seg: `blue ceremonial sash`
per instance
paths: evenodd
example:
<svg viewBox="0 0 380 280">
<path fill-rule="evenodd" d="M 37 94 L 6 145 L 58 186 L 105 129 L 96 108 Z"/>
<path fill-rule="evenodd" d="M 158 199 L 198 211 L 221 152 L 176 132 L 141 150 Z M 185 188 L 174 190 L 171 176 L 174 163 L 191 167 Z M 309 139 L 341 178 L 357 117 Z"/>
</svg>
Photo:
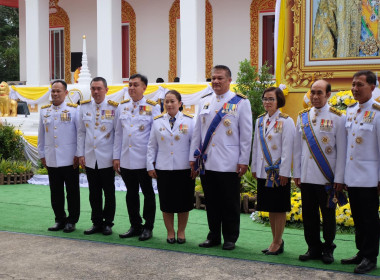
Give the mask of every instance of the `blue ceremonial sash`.
<svg viewBox="0 0 380 280">
<path fill-rule="evenodd" d="M 209 145 L 212 136 L 214 132 L 220 123 L 221 121 L 227 113 L 228 112 L 223 109 L 224 105 L 222 107 L 215 116 L 210 125 L 206 133 L 206 135 L 203 144 L 201 144 L 199 148 L 194 152 L 194 158 L 196 159 L 195 164 L 195 170 L 200 172 L 201 175 L 204 175 L 205 171 L 205 165 L 204 165 L 207 159 L 207 156 L 206 151 Z M 236 95 L 226 103 L 231 104 L 236 104 L 240 102 L 243 98 L 238 95 Z"/>
<path fill-rule="evenodd" d="M 270 153 L 264 136 L 263 129 L 263 122 L 264 116 L 261 116 L 259 120 L 259 129 L 261 145 L 262 149 L 265 159 L 268 164 L 269 165 L 265 167 L 265 171 L 267 174 L 266 186 L 269 187 L 280 186 L 279 173 L 279 167 L 281 162 L 281 158 L 279 158 L 273 165 L 272 160 L 272 158 Z"/>
<path fill-rule="evenodd" d="M 317 165 L 322 173 L 329 183 L 324 187 L 328 195 L 327 207 L 334 208 L 337 201 L 342 206 L 347 203 L 347 200 L 342 192 L 336 192 L 333 187 L 334 181 L 334 174 L 327 159 L 326 158 L 316 138 L 314 131 L 310 122 L 310 117 L 309 112 L 305 112 L 301 114 L 302 120 L 302 128 L 303 132 L 306 137 L 306 141 L 309 149 Z"/>
</svg>

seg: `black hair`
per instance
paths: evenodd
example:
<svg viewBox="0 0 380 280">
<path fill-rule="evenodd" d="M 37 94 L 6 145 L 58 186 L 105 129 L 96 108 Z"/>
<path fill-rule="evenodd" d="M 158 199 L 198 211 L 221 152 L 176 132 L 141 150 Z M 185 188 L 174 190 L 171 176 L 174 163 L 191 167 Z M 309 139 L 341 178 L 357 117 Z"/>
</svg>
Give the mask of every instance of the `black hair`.
<svg viewBox="0 0 380 280">
<path fill-rule="evenodd" d="M 285 97 L 283 92 L 280 88 L 276 87 L 270 87 L 266 89 L 265 89 L 262 95 L 262 99 L 264 97 L 265 93 L 274 91 L 276 96 L 277 104 L 277 109 L 285 106 Z"/>
<path fill-rule="evenodd" d="M 353 78 L 358 77 L 363 75 L 366 76 L 366 82 L 371 85 L 376 85 L 377 80 L 376 76 L 372 71 L 366 70 L 363 70 L 356 72 L 353 77 Z"/>
<path fill-rule="evenodd" d="M 178 91 L 174 90 L 170 90 L 165 94 L 165 98 L 168 94 L 172 94 L 175 95 L 175 96 L 178 101 L 178 102 L 182 102 L 181 95 Z M 179 109 L 179 111 L 182 111 L 183 109 L 183 103 L 182 103 Z"/>
<path fill-rule="evenodd" d="M 101 77 L 97 77 L 93 78 L 90 84 L 90 85 L 94 82 L 96 82 L 101 81 L 106 89 L 107 87 L 107 80 L 106 82 L 105 78 Z"/>
<path fill-rule="evenodd" d="M 156 83 L 163 83 L 164 81 L 164 79 L 160 77 L 156 79 Z"/>
<path fill-rule="evenodd" d="M 224 70 L 227 74 L 228 78 L 231 78 L 232 74 L 231 75 L 231 70 L 229 69 L 230 68 L 224 65 L 217 65 L 213 67 L 212 72 L 215 70 Z"/>
<path fill-rule="evenodd" d="M 137 74 L 139 73 L 135 74 L 132 74 L 134 75 L 130 76 L 129 80 L 136 79 L 134 78 L 139 78 L 145 85 L 146 86 L 148 85 L 148 81 L 147 77 L 141 74 Z"/>
<path fill-rule="evenodd" d="M 67 83 L 63 80 L 56 80 L 52 82 L 51 85 L 52 86 L 57 83 L 61 83 L 64 87 L 65 90 L 67 90 Z"/>
</svg>

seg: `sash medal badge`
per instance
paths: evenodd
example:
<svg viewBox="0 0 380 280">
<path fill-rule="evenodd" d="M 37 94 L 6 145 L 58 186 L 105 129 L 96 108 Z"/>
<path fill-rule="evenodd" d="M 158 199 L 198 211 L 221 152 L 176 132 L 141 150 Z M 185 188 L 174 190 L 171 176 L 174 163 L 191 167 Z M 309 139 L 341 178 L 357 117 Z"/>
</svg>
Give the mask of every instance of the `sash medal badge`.
<svg viewBox="0 0 380 280">
<path fill-rule="evenodd" d="M 283 126 L 283 122 L 281 121 L 276 121 L 275 125 L 274 126 L 274 132 L 277 133 L 282 133 Z"/>
<path fill-rule="evenodd" d="M 333 127 L 333 121 L 331 120 L 321 119 L 320 127 L 320 131 L 330 132 Z"/>
<path fill-rule="evenodd" d="M 183 134 L 187 134 L 188 130 L 188 125 L 181 124 L 179 127 L 179 133 Z"/>
<path fill-rule="evenodd" d="M 368 123 L 372 123 L 373 120 L 375 116 L 376 112 L 370 111 L 365 111 L 363 118 L 363 122 Z"/>
<path fill-rule="evenodd" d="M 230 115 L 235 115 L 236 113 L 237 105 L 235 104 L 227 103 L 226 102 L 223 106 L 222 114 L 223 113 Z"/>
<path fill-rule="evenodd" d="M 64 110 L 64 112 L 63 110 L 60 116 L 61 121 L 64 122 L 70 122 L 71 120 L 71 114 L 68 110 Z"/>
<path fill-rule="evenodd" d="M 102 110 L 102 119 L 113 120 L 115 116 L 115 111 L 113 110 Z"/>
<path fill-rule="evenodd" d="M 142 115 L 152 115 L 152 107 L 150 106 L 145 106 L 141 105 L 140 107 L 139 105 L 139 114 Z"/>
</svg>

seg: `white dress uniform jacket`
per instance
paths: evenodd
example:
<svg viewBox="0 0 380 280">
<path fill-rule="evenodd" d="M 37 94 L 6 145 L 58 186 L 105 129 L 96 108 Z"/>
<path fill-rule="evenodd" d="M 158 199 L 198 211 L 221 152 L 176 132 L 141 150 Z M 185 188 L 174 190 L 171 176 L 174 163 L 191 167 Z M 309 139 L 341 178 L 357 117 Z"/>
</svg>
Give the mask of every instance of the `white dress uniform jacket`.
<svg viewBox="0 0 380 280">
<path fill-rule="evenodd" d="M 317 110 L 315 107 L 302 111 L 297 118 L 296 133 L 294 142 L 293 159 L 293 166 L 294 178 L 301 178 L 301 183 L 305 183 L 323 185 L 329 182 L 323 175 L 309 150 L 306 139 L 303 135 L 301 114 L 305 111 L 309 110 L 311 124 L 320 147 L 329 163 L 334 175 L 334 183 L 344 183 L 344 173 L 346 146 L 347 140 L 346 141 L 345 122 L 345 116 L 341 114 L 327 104 L 323 107 Z"/>
<path fill-rule="evenodd" d="M 373 187 L 377 186 L 380 179 L 380 105 L 373 100 L 375 99 L 371 99 L 363 104 L 357 104 L 347 109 L 346 129 L 348 142 L 347 143 L 346 171 L 344 180 L 346 185 L 350 187 Z"/>
<path fill-rule="evenodd" d="M 78 139 L 78 156 L 84 156 L 85 158 L 86 166 L 94 169 L 96 162 L 99 169 L 113 167 L 113 155 L 114 131 L 117 119 L 116 110 L 119 103 L 105 99 L 102 103 L 96 104 L 94 100 L 90 101 L 85 101 L 81 103 L 79 118 Z"/>
<path fill-rule="evenodd" d="M 268 113 L 266 113 L 263 119 L 263 133 L 270 153 L 272 158 L 272 164 L 274 164 L 277 160 L 281 158 L 281 162 L 279 170 L 279 176 L 291 177 L 291 167 L 292 161 L 293 143 L 295 132 L 295 128 L 294 121 L 287 115 L 281 113 L 278 109 L 270 118 Z M 267 179 L 267 173 L 265 172 L 265 168 L 268 164 L 265 159 L 260 138 L 259 121 L 259 117 L 256 121 L 254 138 L 252 150 L 252 160 L 251 171 L 256 173 L 257 178 Z M 268 118 L 270 123 L 268 127 L 266 125 Z"/>
<path fill-rule="evenodd" d="M 141 169 L 146 168 L 148 143 L 154 116 L 160 115 L 160 107 L 155 101 L 147 100 L 144 96 L 140 101 L 134 102 L 129 99 L 122 101 L 118 108 L 118 116 L 115 134 L 115 139 L 113 151 L 113 159 L 120 159 L 120 167 L 127 169 Z"/>
<path fill-rule="evenodd" d="M 49 167 L 60 167 L 73 165 L 73 160 L 77 153 L 77 131 L 78 113 L 79 109 L 76 104 L 74 104 L 63 102 L 60 106 L 49 105 L 43 106 L 40 111 L 40 118 L 38 136 L 38 148 L 39 158 L 46 158 L 46 165 Z"/>
<path fill-rule="evenodd" d="M 208 170 L 222 172 L 236 172 L 237 164 L 241 164 L 248 165 L 251 151 L 252 127 L 252 116 L 250 103 L 248 99 L 243 98 L 237 105 L 235 111 L 225 116 L 216 129 L 211 139 L 208 147 L 206 151 L 207 157 L 205 164 L 205 169 Z M 229 91 L 222 95 L 212 94 L 202 99 L 200 105 L 200 111 L 194 129 L 189 158 L 190 161 L 195 161 L 194 153 L 204 141 L 208 129 L 217 112 L 237 94 Z"/>
<path fill-rule="evenodd" d="M 149 140 L 147 160 L 147 171 L 156 169 L 161 170 L 179 170 L 190 169 L 189 161 L 190 147 L 194 123 L 192 116 L 178 112 L 175 117 L 176 119 L 172 130 L 169 121 L 170 117 L 167 113 L 159 116 L 154 120 Z"/>
</svg>

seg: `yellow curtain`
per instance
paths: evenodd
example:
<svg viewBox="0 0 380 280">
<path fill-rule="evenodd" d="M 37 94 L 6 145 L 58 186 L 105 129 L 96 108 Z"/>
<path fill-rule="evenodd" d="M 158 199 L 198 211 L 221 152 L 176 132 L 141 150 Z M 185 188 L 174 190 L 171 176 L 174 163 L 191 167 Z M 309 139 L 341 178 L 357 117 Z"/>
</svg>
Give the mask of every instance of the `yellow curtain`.
<svg viewBox="0 0 380 280">
<path fill-rule="evenodd" d="M 49 88 L 50 87 L 16 87 L 13 85 L 12 84 L 12 89 L 14 90 L 22 96 L 27 99 L 34 100 L 36 100 L 40 98 L 48 92 Z"/>
<path fill-rule="evenodd" d="M 106 95 L 111 95 L 122 90 L 125 86 L 108 86 L 108 91 Z"/>
<path fill-rule="evenodd" d="M 37 144 L 38 136 L 23 136 L 26 141 L 30 144 L 35 147 L 37 147 Z"/>
<path fill-rule="evenodd" d="M 171 85 L 165 84 L 160 85 L 164 88 L 171 90 L 175 90 L 182 94 L 193 94 L 197 92 L 201 91 L 207 88 L 209 86 L 206 84 L 199 85 L 189 84 L 169 84 Z"/>
</svg>

